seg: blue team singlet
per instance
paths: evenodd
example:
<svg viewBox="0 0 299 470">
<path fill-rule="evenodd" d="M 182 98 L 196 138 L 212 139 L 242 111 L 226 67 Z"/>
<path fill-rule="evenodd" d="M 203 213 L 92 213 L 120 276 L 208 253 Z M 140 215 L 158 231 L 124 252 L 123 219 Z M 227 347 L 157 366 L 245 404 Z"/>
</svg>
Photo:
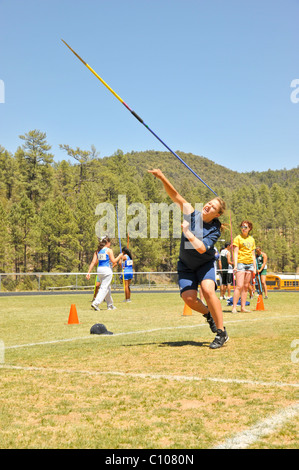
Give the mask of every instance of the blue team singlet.
<svg viewBox="0 0 299 470">
<path fill-rule="evenodd" d="M 133 273 L 133 262 L 129 256 L 128 254 L 127 257 L 125 261 L 124 268 L 124 272 L 127 273 Z"/>
<path fill-rule="evenodd" d="M 107 253 L 107 247 L 105 247 L 99 251 L 97 257 L 98 255 L 98 267 L 110 267 L 110 261 L 109 256 Z"/>
<path fill-rule="evenodd" d="M 133 262 L 129 256 L 130 255 L 125 255 L 128 257 L 125 259 L 124 270 L 124 278 L 125 280 L 129 280 L 133 278 Z"/>
</svg>

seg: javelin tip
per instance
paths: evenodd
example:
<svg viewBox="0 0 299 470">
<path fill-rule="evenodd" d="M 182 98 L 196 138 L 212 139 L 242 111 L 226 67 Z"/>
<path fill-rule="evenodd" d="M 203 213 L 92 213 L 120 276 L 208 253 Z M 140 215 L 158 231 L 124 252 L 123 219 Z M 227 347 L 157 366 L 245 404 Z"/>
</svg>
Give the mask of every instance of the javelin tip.
<svg viewBox="0 0 299 470">
<path fill-rule="evenodd" d="M 62 38 L 61 40 L 73 53 L 84 65 L 87 65 L 85 61 L 69 46 Z"/>
</svg>

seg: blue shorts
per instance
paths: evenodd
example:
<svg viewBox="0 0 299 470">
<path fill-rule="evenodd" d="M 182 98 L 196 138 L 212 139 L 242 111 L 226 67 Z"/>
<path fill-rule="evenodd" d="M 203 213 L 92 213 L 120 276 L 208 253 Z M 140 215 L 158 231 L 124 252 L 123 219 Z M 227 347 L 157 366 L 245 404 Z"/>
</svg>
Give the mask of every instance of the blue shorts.
<svg viewBox="0 0 299 470">
<path fill-rule="evenodd" d="M 191 290 L 198 290 L 198 285 L 204 280 L 210 279 L 214 281 L 215 285 L 215 290 L 217 289 L 216 276 L 215 266 L 215 262 L 216 261 L 212 260 L 199 267 L 196 271 L 189 269 L 180 261 L 178 263 L 178 281 L 181 295 L 184 291 Z"/>
<path fill-rule="evenodd" d="M 124 280 L 129 280 L 133 279 L 133 273 L 124 273 Z"/>
</svg>

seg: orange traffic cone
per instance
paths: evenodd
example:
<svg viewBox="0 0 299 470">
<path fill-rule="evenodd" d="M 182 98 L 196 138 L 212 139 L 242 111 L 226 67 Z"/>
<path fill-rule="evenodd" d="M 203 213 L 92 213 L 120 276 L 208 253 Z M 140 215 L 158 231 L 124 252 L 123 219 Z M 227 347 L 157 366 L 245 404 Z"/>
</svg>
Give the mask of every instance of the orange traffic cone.
<svg viewBox="0 0 299 470">
<path fill-rule="evenodd" d="M 263 297 L 260 293 L 260 295 L 258 297 L 256 308 L 255 310 L 259 310 L 261 311 L 265 310 L 264 306 Z"/>
<path fill-rule="evenodd" d="M 192 309 L 186 304 L 184 305 L 183 316 L 188 316 L 192 315 Z"/>
<path fill-rule="evenodd" d="M 70 310 L 68 322 L 68 324 L 79 324 L 79 322 L 76 308 L 75 304 L 72 304 Z"/>
</svg>

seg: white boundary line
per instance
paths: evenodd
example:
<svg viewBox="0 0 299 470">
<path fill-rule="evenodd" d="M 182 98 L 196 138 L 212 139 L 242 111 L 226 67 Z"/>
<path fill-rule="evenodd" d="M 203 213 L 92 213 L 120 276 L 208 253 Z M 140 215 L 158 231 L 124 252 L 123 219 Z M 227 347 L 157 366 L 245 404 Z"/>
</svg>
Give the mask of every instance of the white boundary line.
<svg viewBox="0 0 299 470">
<path fill-rule="evenodd" d="M 284 425 L 287 421 L 292 419 L 299 415 L 299 403 L 290 406 L 279 411 L 266 419 L 259 422 L 250 428 L 244 431 L 239 433 L 233 437 L 226 440 L 224 443 L 213 448 L 216 449 L 244 449 L 260 439 L 266 436 L 271 434 Z"/>
<path fill-rule="evenodd" d="M 108 375 L 146 379 L 153 379 L 155 380 L 160 379 L 177 381 L 181 382 L 194 381 L 200 382 L 204 381 L 208 381 L 231 384 L 235 384 L 254 385 L 272 387 L 292 387 L 299 388 L 299 383 L 268 382 L 238 379 L 226 379 L 214 377 L 183 376 L 177 375 L 154 374 L 142 373 L 129 373 L 117 371 L 101 371 L 66 369 L 29 366 L 21 366 L 6 364 L 0 364 L 0 369 L 4 369 L 29 371 L 48 372 L 66 374 L 79 374 L 95 376 L 103 376 Z"/>
<path fill-rule="evenodd" d="M 182 382 L 187 381 L 210 381 L 224 383 L 265 386 L 270 387 L 299 387 L 299 383 L 267 382 L 233 379 L 228 379 L 209 377 L 204 378 L 193 376 L 186 376 L 155 374 L 129 373 L 114 371 L 93 371 L 83 370 L 61 369 L 27 366 L 17 366 L 6 364 L 0 364 L 0 369 L 61 373 L 64 374 L 81 374 L 95 376 L 102 376 L 109 375 L 147 379 L 162 379 L 178 381 Z M 233 437 L 228 439 L 222 444 L 218 445 L 213 449 L 245 449 L 260 439 L 271 434 L 284 425 L 287 421 L 296 417 L 299 413 L 299 404 L 297 403 L 286 408 L 280 411 Z M 165 330 L 202 327 L 207 325 L 205 323 L 194 325 L 187 325 L 176 327 L 168 327 L 122 333 L 118 333 L 109 337 L 135 334 L 148 333 Z M 6 349 L 13 349 L 41 345 L 53 344 L 85 339 L 90 339 L 92 335 L 81 337 L 25 344 L 6 347 Z M 252 322 L 263 320 L 270 320 L 277 319 L 277 317 L 264 317 L 261 318 L 226 321 L 226 324 Z M 294 318 L 297 316 L 289 316 L 288 317 Z"/>
<path fill-rule="evenodd" d="M 288 386 L 293 387 L 299 387 L 299 384 L 291 384 L 272 382 L 261 382 L 244 380 L 213 378 L 209 377 L 205 378 L 193 376 L 174 376 L 154 374 L 130 373 L 111 371 L 106 372 L 82 370 L 60 369 L 29 366 L 4 365 L 0 365 L 0 369 L 19 370 L 33 372 L 48 372 L 64 374 L 82 374 L 90 376 L 104 376 L 111 375 L 125 377 L 129 377 L 145 379 L 163 379 L 179 381 L 209 381 L 227 383 L 235 383 L 253 385 L 260 385 L 274 387 Z M 245 449 L 263 437 L 273 434 L 276 430 L 280 428 L 288 421 L 299 415 L 299 403 L 296 403 L 283 409 L 262 421 L 259 422 L 250 428 L 237 434 L 233 437 L 228 439 L 222 444 L 216 446 L 212 449 Z"/>
<path fill-rule="evenodd" d="M 128 332 L 116 333 L 112 335 L 101 335 L 91 334 L 88 336 L 68 338 L 68 339 L 55 340 L 35 343 L 22 344 L 18 345 L 7 346 L 5 349 L 13 349 L 34 346 L 52 344 L 63 342 L 67 342 L 95 338 L 111 338 L 119 336 L 132 335 L 136 334 L 149 333 L 164 330 L 168 330 L 186 328 L 190 328 L 201 327 L 205 324 L 196 324 L 198 325 L 193 325 L 174 327 L 168 327 L 160 328 L 145 330 L 132 331 Z"/>
<path fill-rule="evenodd" d="M 21 348 L 36 346 L 44 345 L 48 345 L 79 340 L 91 339 L 93 337 L 100 337 L 111 338 L 121 336 L 139 334 L 150 333 L 158 331 L 168 330 L 183 329 L 194 328 L 208 326 L 206 322 L 194 325 L 187 325 L 172 327 L 165 327 L 146 330 L 131 331 L 129 332 L 116 333 L 112 335 L 91 335 L 87 336 L 62 339 L 40 342 L 5 346 L 5 350 Z M 262 317 L 251 319 L 252 318 L 237 320 L 233 320 L 225 322 L 225 324 L 231 324 L 248 322 L 265 321 L 271 320 L 280 319 L 280 317 Z M 296 315 L 291 315 L 287 316 L 284 316 L 284 318 L 294 318 L 299 317 Z"/>
</svg>

